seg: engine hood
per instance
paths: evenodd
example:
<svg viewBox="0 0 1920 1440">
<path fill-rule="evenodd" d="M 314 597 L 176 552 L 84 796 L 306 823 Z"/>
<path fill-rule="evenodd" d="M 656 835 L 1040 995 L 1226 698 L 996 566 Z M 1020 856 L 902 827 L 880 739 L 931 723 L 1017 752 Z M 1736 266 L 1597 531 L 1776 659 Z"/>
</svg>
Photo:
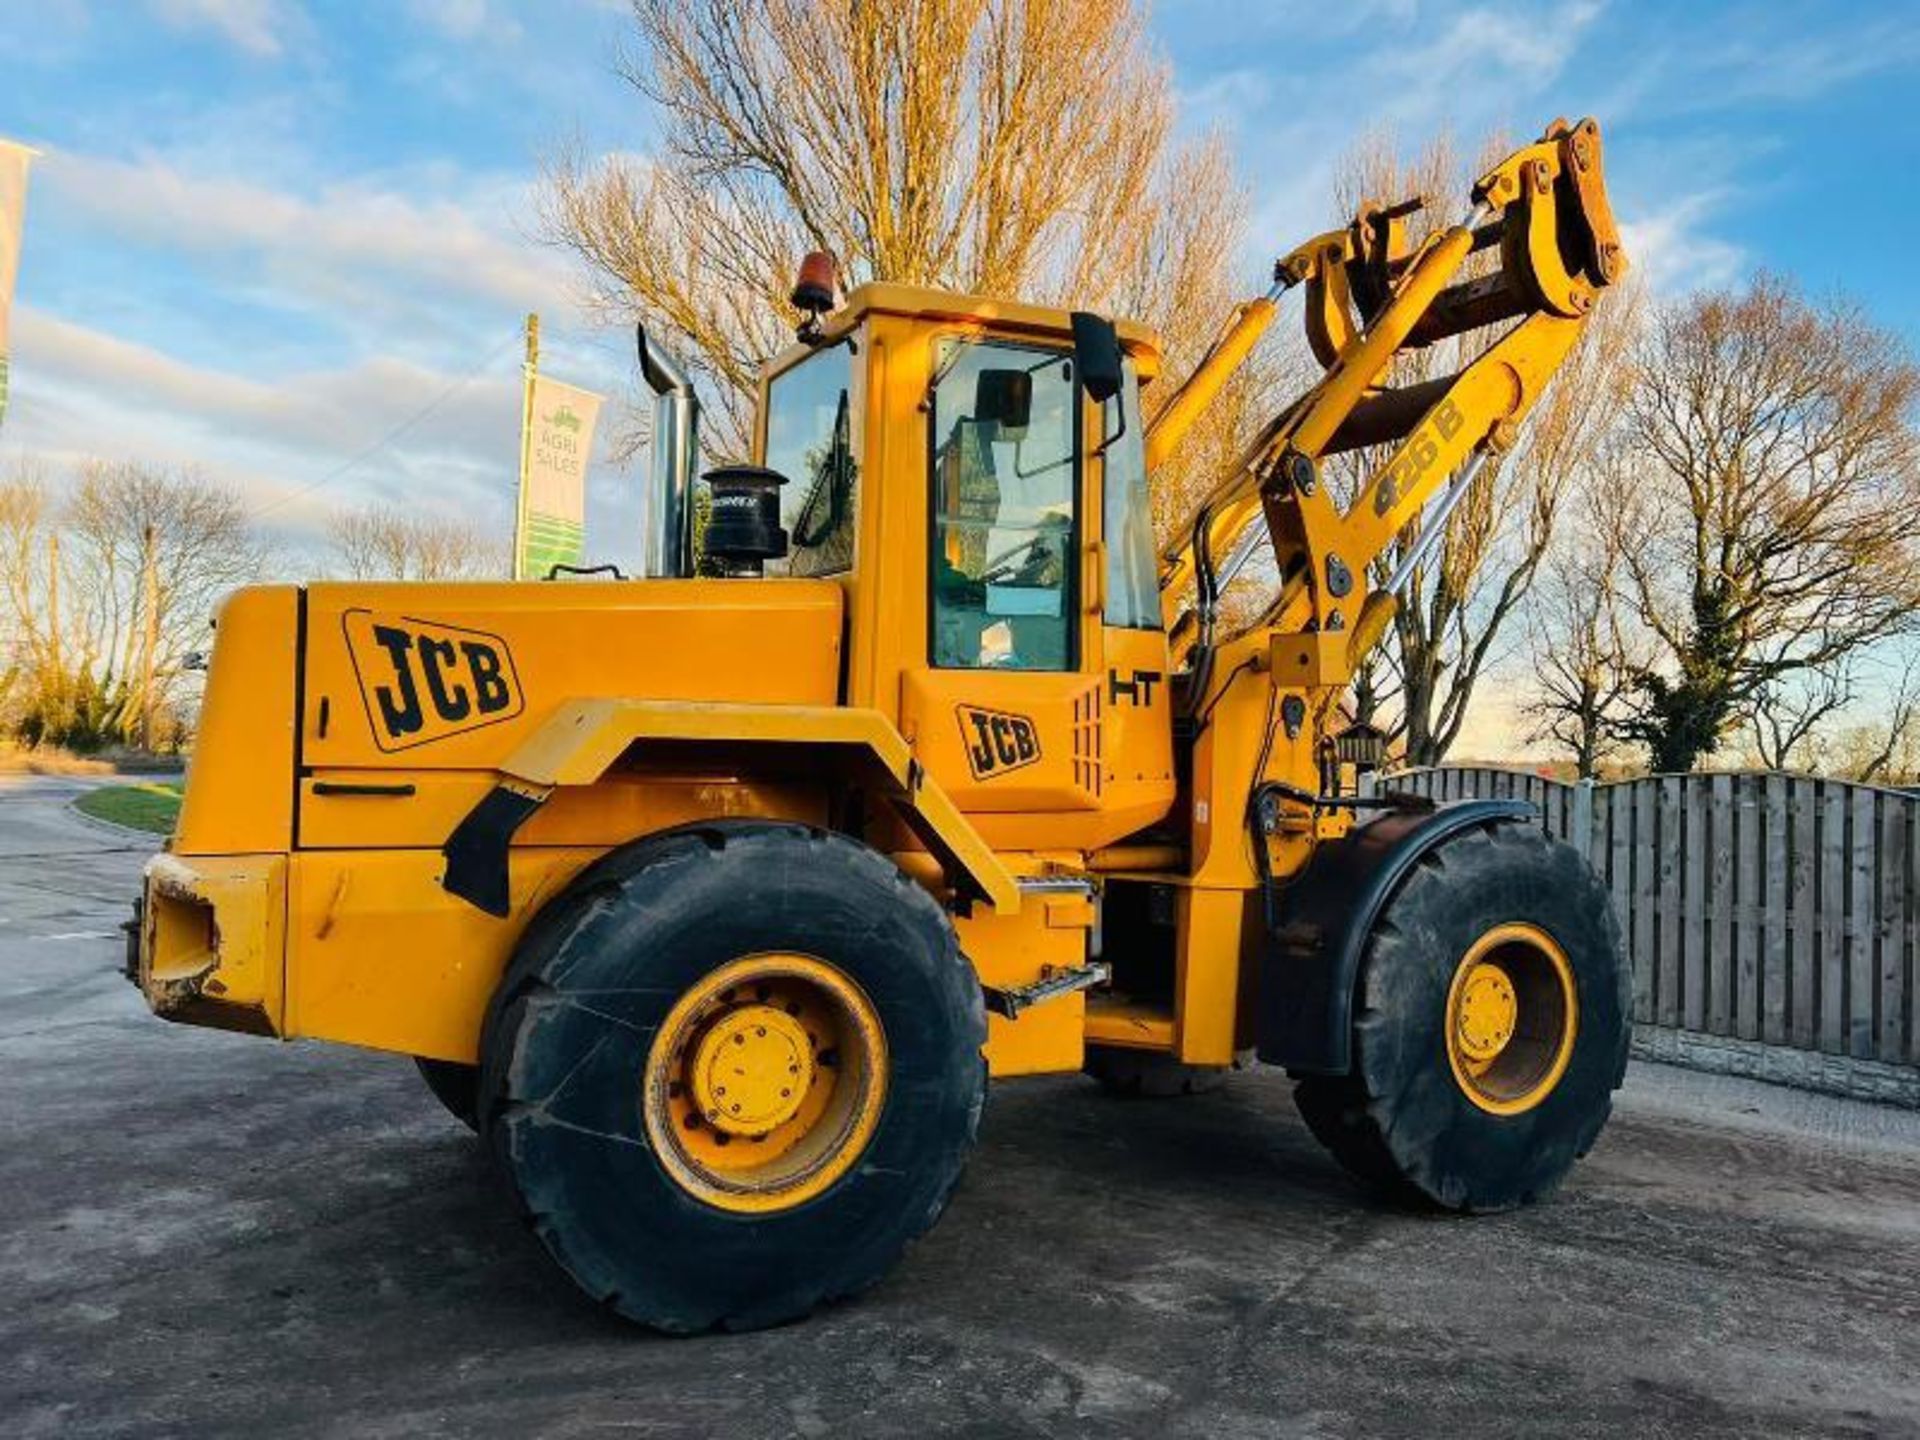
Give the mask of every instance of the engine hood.
<svg viewBox="0 0 1920 1440">
<path fill-rule="evenodd" d="M 316 584 L 306 590 L 300 652 L 301 762 L 304 768 L 492 769 L 567 700 L 602 697 L 827 705 L 837 702 L 844 596 L 832 582 L 778 579 L 466 584 Z"/>
</svg>

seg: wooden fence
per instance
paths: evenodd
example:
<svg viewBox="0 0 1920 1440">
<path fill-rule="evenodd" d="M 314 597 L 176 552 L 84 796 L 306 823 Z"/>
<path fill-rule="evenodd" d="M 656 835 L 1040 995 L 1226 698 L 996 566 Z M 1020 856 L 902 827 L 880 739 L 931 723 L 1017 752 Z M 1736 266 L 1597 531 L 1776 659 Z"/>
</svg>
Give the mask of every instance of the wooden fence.
<svg viewBox="0 0 1920 1440">
<path fill-rule="evenodd" d="M 1382 777 L 1375 788 L 1408 790 L 1442 801 L 1473 797 L 1515 797 L 1537 805 L 1544 830 L 1583 851 L 1608 886 L 1633 963 L 1637 1023 L 1906 1066 L 1920 1066 L 1920 797 L 1870 786 L 1780 773 L 1667 775 L 1606 784 L 1566 784 L 1521 771 L 1446 766 Z"/>
</svg>

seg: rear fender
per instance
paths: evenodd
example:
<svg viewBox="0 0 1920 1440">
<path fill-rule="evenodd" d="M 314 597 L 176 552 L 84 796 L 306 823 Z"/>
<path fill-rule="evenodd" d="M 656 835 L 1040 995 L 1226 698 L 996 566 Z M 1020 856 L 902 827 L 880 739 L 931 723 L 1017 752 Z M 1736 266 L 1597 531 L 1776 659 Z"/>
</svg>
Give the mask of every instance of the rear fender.
<svg viewBox="0 0 1920 1440">
<path fill-rule="evenodd" d="M 1261 1060 L 1304 1074 L 1343 1075 L 1350 1069 L 1352 1021 L 1360 962 L 1370 933 L 1390 897 L 1424 855 L 1466 829 L 1493 824 L 1538 822 L 1536 809 L 1517 800 L 1472 800 L 1429 811 L 1391 811 L 1337 839 L 1320 844 L 1302 873 L 1275 884 L 1278 910 L 1262 954 L 1258 1016 L 1258 1052 Z"/>
<path fill-rule="evenodd" d="M 568 702 L 500 766 L 500 781 L 451 834 L 445 845 L 445 889 L 492 915 L 508 914 L 507 855 L 513 834 L 557 786 L 593 784 L 632 748 L 716 743 L 738 748 L 785 747 L 851 766 L 874 792 L 888 801 L 912 831 L 941 862 L 964 899 L 986 901 L 998 915 L 1014 915 L 1021 909 L 1016 879 L 936 781 L 926 772 L 892 723 L 878 711 L 847 707 L 591 699 Z"/>
</svg>

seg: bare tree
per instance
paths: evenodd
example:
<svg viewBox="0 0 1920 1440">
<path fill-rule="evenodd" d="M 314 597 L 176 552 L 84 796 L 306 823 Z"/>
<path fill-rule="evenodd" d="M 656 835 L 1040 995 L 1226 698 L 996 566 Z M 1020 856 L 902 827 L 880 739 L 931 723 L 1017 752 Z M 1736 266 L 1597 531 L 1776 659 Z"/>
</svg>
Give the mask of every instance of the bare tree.
<svg viewBox="0 0 1920 1440">
<path fill-rule="evenodd" d="M 564 157 L 551 169 L 545 209 L 549 234 L 579 255 L 609 313 L 638 316 L 687 353 L 712 392 L 708 438 L 718 454 L 745 452 L 757 366 L 789 341 L 784 305 L 797 256 L 815 247 L 833 250 L 851 284 L 873 278 L 1128 312 L 1165 332 L 1176 365 L 1195 354 L 1229 307 L 1244 207 L 1219 140 L 1176 140 L 1170 71 L 1151 51 L 1140 5 L 1099 0 L 901 0 L 820 6 L 804 0 L 633 0 L 636 45 L 621 72 L 655 107 L 662 139 L 652 156 Z M 1215 459 L 1199 441 L 1183 462 L 1202 475 Z M 1232 428 L 1231 401 L 1213 431 Z"/>
<path fill-rule="evenodd" d="M 156 707 L 170 703 L 178 693 L 187 654 L 205 648 L 211 616 L 229 590 L 259 578 L 267 557 L 238 497 L 192 470 L 169 470 L 127 462 L 90 461 L 84 464 L 62 515 L 69 598 L 62 624 L 74 641 L 67 665 L 98 680 L 112 697 L 111 728 L 123 741 L 145 737 Z"/>
<path fill-rule="evenodd" d="M 23 697 L 37 688 L 37 678 L 48 659 L 48 629 L 44 598 L 42 561 L 49 507 L 45 487 L 37 472 L 22 467 L 0 482 L 0 719 L 10 728 L 18 722 L 17 709 Z"/>
<path fill-rule="evenodd" d="M 1920 444 L 1909 418 L 1920 395 L 1920 372 L 1894 334 L 1875 327 L 1852 305 L 1811 305 L 1780 278 L 1762 276 L 1743 294 L 1708 294 L 1662 307 L 1639 348 L 1625 428 L 1628 459 L 1611 504 L 1638 618 L 1657 642 L 1658 662 L 1640 674 L 1635 736 L 1648 744 L 1656 770 L 1688 770 L 1765 697 L 1835 665 L 1907 625 L 1920 585 L 1911 530 L 1889 518 L 1911 513 L 1920 493 Z"/>
<path fill-rule="evenodd" d="M 1909 649 L 1900 654 L 1881 653 L 1883 646 L 1871 652 L 1851 654 L 1834 663 L 1794 674 L 1765 688 L 1750 705 L 1748 737 L 1753 760 L 1768 769 L 1797 769 L 1864 782 L 1899 780 L 1913 775 L 1920 760 L 1920 656 Z"/>
<path fill-rule="evenodd" d="M 328 521 L 327 534 L 339 573 L 348 579 L 437 581 L 505 578 L 509 565 L 508 547 L 482 527 L 461 521 L 414 513 L 378 504 L 336 512 Z"/>
<path fill-rule="evenodd" d="M 1911 780 L 1920 764 L 1920 668 L 1920 659 L 1909 651 L 1893 684 L 1874 693 L 1875 721 L 1848 728 L 1836 748 L 1842 774 L 1861 782 Z"/>
<path fill-rule="evenodd" d="M 1524 708 L 1534 724 L 1529 739 L 1553 742 L 1571 754 L 1579 776 L 1590 779 L 1619 750 L 1636 674 L 1646 663 L 1645 646 L 1624 613 L 1621 594 L 1623 560 L 1616 528 L 1591 514 L 1595 492 L 1589 490 L 1584 524 L 1558 536 L 1547 553 L 1529 609 L 1530 646 L 1535 690 Z"/>
<path fill-rule="evenodd" d="M 1812 769 L 1817 763 L 1812 754 L 1817 749 L 1822 726 L 1850 705 L 1855 697 L 1852 657 L 1844 656 L 1835 661 L 1776 678 L 1758 687 L 1749 701 L 1747 719 L 1755 755 L 1762 767 L 1775 770 Z"/>
<path fill-rule="evenodd" d="M 91 460 L 82 464 L 62 504 L 37 474 L 17 474 L 0 487 L 0 590 L 6 613 L 4 672 L 7 726 L 27 739 L 91 748 L 109 742 L 152 744 L 166 732 L 178 733 L 185 687 L 182 663 L 190 651 L 205 647 L 209 618 L 228 590 L 259 577 L 266 557 L 236 497 L 192 473 Z"/>
<path fill-rule="evenodd" d="M 1920 726 L 1916 726 L 1917 698 L 1910 687 L 1894 697 L 1893 702 L 1878 722 L 1846 726 L 1821 746 L 1820 771 L 1863 783 L 1911 783 L 1920 773 Z"/>
</svg>

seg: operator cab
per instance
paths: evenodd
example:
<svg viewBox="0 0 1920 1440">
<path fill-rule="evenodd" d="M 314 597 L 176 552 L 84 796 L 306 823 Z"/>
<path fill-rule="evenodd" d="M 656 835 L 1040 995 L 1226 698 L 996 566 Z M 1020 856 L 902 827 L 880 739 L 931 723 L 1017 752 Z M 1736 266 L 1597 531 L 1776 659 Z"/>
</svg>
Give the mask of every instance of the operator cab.
<svg viewBox="0 0 1920 1440">
<path fill-rule="evenodd" d="M 1163 816 L 1174 795 L 1168 744 L 1167 673 L 1139 390 L 1158 368 L 1158 344 L 1147 330 L 1087 315 L 898 285 L 867 284 L 802 328 L 802 340 L 767 366 L 760 394 L 754 474 L 775 473 L 784 550 L 755 568 L 768 577 L 831 579 L 844 587 L 847 606 L 845 703 L 879 709 L 895 719 L 931 773 L 992 836 L 996 813 L 1036 820 L 1045 844 L 1108 844 Z"/>
</svg>

